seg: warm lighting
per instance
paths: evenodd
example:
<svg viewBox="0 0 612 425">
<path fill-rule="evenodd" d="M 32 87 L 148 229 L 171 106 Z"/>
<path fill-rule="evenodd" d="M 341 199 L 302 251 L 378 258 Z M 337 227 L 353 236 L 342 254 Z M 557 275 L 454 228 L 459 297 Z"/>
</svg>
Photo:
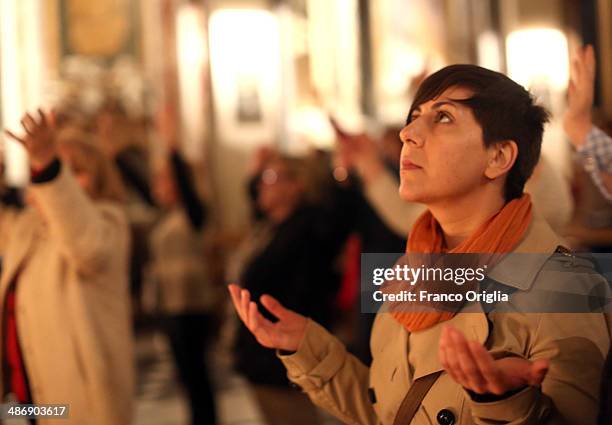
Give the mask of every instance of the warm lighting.
<svg viewBox="0 0 612 425">
<path fill-rule="evenodd" d="M 313 84 L 324 107 L 345 110 L 358 110 L 361 93 L 360 79 L 359 44 L 358 2 L 354 0 L 338 0 L 334 1 L 320 0 L 309 0 L 306 2 L 308 17 L 308 31 L 310 55 L 310 70 Z"/>
<path fill-rule="evenodd" d="M 307 142 L 309 145 L 320 148 L 330 148 L 335 142 L 335 134 L 330 122 L 329 117 L 324 111 L 319 108 L 311 106 L 306 106 L 296 110 L 291 113 L 289 121 L 289 131 L 298 142 Z"/>
<path fill-rule="evenodd" d="M 36 0 L 0 0 L 0 73 L 1 79 L 0 83 L 2 122 L 3 127 L 21 133 L 20 117 L 28 110 L 32 112 L 43 104 L 42 96 L 46 75 L 46 68 L 43 62 L 43 39 L 42 12 L 43 3 Z M 26 154 L 22 147 L 16 142 L 4 136 L 4 159 L 6 167 L 6 181 L 12 185 L 25 185 L 29 177 L 29 171 Z"/>
<path fill-rule="evenodd" d="M 203 28 L 203 18 L 201 9 L 197 5 L 191 4 L 185 4 L 179 10 L 177 16 L 177 32 L 178 54 L 180 62 L 186 65 L 200 65 L 204 62 L 206 49 Z"/>
<path fill-rule="evenodd" d="M 278 121 L 280 100 L 281 74 L 279 31 L 277 17 L 266 10 L 252 9 L 224 9 L 213 12 L 209 24 L 210 48 L 214 102 L 219 136 L 225 142 L 242 146 L 255 146 L 273 139 L 277 136 L 279 127 Z"/>
<path fill-rule="evenodd" d="M 202 146 L 205 130 L 204 102 L 205 96 L 204 79 L 204 68 L 206 53 L 203 12 L 201 6 L 193 4 L 185 4 L 178 9 L 177 20 L 177 46 L 181 117 L 183 146 L 187 155 L 191 158 L 198 159 L 204 150 Z"/>
<path fill-rule="evenodd" d="M 568 45 L 566 37 L 561 31 L 554 29 L 526 29 L 515 31 L 509 34 L 506 40 L 508 71 L 510 77 L 525 87 L 544 86 L 554 91 L 564 90 L 567 86 L 569 75 Z"/>
<path fill-rule="evenodd" d="M 502 68 L 502 59 L 500 55 L 500 44 L 498 36 L 493 31 L 484 31 L 477 39 L 478 64 L 483 67 L 496 71 L 501 72 Z"/>
<path fill-rule="evenodd" d="M 564 137 L 562 126 L 559 119 L 566 105 L 565 92 L 569 78 L 569 64 L 567 39 L 561 31 L 554 29 L 525 29 L 511 32 L 506 40 L 508 74 L 511 78 L 530 90 L 536 97 L 539 103 L 545 106 L 552 114 L 552 120 L 546 127 L 543 139 L 542 152 L 556 169 L 563 170 L 565 175 L 570 175 L 571 156 L 569 143 L 559 143 Z"/>
</svg>

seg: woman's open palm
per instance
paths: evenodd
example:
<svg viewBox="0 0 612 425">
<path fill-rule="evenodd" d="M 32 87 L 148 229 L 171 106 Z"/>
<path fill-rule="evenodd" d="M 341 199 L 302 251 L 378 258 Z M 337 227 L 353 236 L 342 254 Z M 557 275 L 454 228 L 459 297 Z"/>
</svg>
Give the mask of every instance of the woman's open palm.
<svg viewBox="0 0 612 425">
<path fill-rule="evenodd" d="M 278 349 L 288 351 L 297 351 L 304 335 L 308 319 L 301 315 L 285 308 L 275 299 L 268 295 L 263 295 L 260 300 L 264 307 L 278 319 L 276 323 L 265 318 L 259 311 L 256 302 L 252 301 L 249 291 L 231 283 L 228 288 L 235 308 L 240 318 L 262 346 L 269 348 Z"/>
</svg>

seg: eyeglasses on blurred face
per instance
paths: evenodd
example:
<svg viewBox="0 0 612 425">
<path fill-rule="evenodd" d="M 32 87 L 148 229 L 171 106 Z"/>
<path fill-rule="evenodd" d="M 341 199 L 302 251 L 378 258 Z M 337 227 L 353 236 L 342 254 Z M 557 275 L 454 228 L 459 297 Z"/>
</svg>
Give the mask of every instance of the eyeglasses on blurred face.
<svg viewBox="0 0 612 425">
<path fill-rule="evenodd" d="M 285 172 L 272 168 L 266 168 L 262 173 L 260 179 L 261 183 L 268 186 L 276 184 L 280 182 L 287 181 L 291 180 L 291 177 L 289 173 Z"/>
</svg>

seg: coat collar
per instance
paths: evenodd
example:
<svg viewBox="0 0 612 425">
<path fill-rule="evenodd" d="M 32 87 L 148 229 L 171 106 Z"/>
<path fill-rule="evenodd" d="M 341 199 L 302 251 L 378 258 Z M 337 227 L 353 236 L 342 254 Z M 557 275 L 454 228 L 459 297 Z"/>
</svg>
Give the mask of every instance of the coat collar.
<svg viewBox="0 0 612 425">
<path fill-rule="evenodd" d="M 493 268 L 488 272 L 488 277 L 505 285 L 521 290 L 528 290 L 532 285 L 536 277 L 546 262 L 560 245 L 564 245 L 564 241 L 557 235 L 543 218 L 534 212 L 533 219 L 523 239 L 511 254 L 506 256 Z"/>
</svg>

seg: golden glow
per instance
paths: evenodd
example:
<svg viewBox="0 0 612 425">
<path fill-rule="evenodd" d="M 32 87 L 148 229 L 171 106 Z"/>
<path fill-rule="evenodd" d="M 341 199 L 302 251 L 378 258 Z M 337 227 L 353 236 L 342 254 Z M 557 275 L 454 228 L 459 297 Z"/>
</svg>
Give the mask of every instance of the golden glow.
<svg viewBox="0 0 612 425">
<path fill-rule="evenodd" d="M 31 113 L 38 107 L 43 106 L 43 88 L 47 78 L 46 67 L 43 58 L 42 2 L 35 0 L 0 0 L 0 40 L 1 96 L 2 126 L 21 134 L 20 118 L 28 109 Z M 29 169 L 27 163 L 27 157 L 24 150 L 19 143 L 4 137 L 3 152 L 6 169 L 5 179 L 11 185 L 24 186 L 29 178 Z"/>
<path fill-rule="evenodd" d="M 200 65 L 204 62 L 206 49 L 203 23 L 202 12 L 199 7 L 188 3 L 180 8 L 177 15 L 177 28 L 178 58 L 181 63 L 187 65 Z"/>
<path fill-rule="evenodd" d="M 320 148 L 328 148 L 333 147 L 335 140 L 335 134 L 329 120 L 329 116 L 321 109 L 313 106 L 304 106 L 294 111 L 290 114 L 289 125 L 290 132 L 300 141 L 306 142 L 312 146 Z"/>
<path fill-rule="evenodd" d="M 205 132 L 204 102 L 205 96 L 204 80 L 203 80 L 206 55 L 203 12 L 201 6 L 193 4 L 184 4 L 179 8 L 177 16 L 177 47 L 180 100 L 180 109 L 184 152 L 191 158 L 198 159 L 204 150 L 202 145 Z"/>
<path fill-rule="evenodd" d="M 248 144 L 255 146 L 264 141 L 273 139 L 277 135 L 281 78 L 279 26 L 276 16 L 267 11 L 259 9 L 222 9 L 213 13 L 209 20 L 210 57 L 212 72 L 213 94 L 219 134 L 225 142 L 237 144 L 243 147 Z"/>
<path fill-rule="evenodd" d="M 525 87 L 530 87 L 534 85 L 545 85 L 554 90 L 564 90 L 568 84 L 569 74 L 568 46 L 566 37 L 560 30 L 549 28 L 541 28 L 539 29 L 527 29 L 515 31 L 509 34 L 506 40 L 506 44 L 508 67 L 508 73 L 510 77 Z"/>
</svg>

